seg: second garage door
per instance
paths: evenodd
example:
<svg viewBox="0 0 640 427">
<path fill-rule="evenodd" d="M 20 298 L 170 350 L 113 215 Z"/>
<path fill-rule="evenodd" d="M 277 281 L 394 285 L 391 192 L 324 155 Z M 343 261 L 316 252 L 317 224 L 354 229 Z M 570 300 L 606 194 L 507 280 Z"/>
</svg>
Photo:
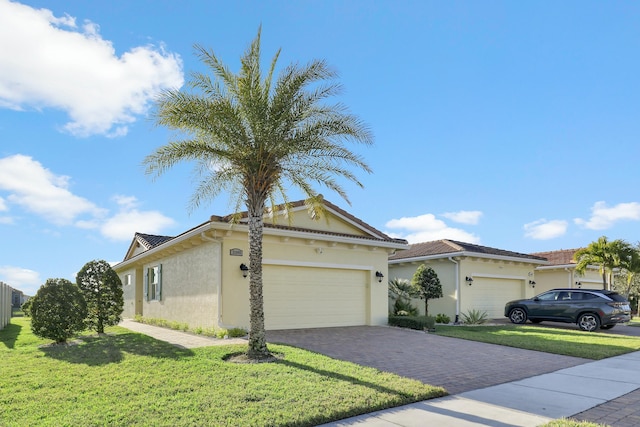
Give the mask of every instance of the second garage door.
<svg viewBox="0 0 640 427">
<path fill-rule="evenodd" d="M 474 277 L 473 285 L 466 288 L 464 293 L 466 302 L 462 304 L 466 307 L 463 312 L 472 309 L 486 312 L 489 319 L 500 318 L 504 317 L 504 307 L 506 302 L 516 299 L 523 298 L 523 280 L 491 278 Z"/>
<path fill-rule="evenodd" d="M 264 265 L 263 283 L 265 318 L 265 329 L 269 330 L 364 325 L 367 324 L 369 295 L 367 286 L 368 272 L 355 270 Z"/>
</svg>

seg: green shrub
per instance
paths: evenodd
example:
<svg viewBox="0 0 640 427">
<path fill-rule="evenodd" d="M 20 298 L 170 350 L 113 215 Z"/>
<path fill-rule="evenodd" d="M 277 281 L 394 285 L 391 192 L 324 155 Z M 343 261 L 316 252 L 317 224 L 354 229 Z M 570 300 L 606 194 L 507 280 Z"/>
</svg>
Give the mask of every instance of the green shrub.
<svg viewBox="0 0 640 427">
<path fill-rule="evenodd" d="M 40 337 L 54 340 L 58 343 L 63 343 L 86 328 L 85 319 L 87 315 L 87 306 L 81 290 L 74 284 L 66 279 L 48 279 L 31 300 L 30 312 L 32 317 L 31 328 L 34 334 Z"/>
<path fill-rule="evenodd" d="M 30 309 L 31 311 L 32 298 L 28 299 L 21 307 L 22 311 L 26 317 L 30 317 L 31 316 Z"/>
<path fill-rule="evenodd" d="M 447 324 L 451 322 L 451 321 L 450 317 L 444 314 L 437 314 L 435 320 L 436 323 Z"/>
<path fill-rule="evenodd" d="M 395 301 L 393 309 L 393 315 L 417 316 L 419 314 L 418 309 L 411 304 L 410 301 L 400 298 Z M 402 312 L 407 314 L 399 314 Z"/>
<path fill-rule="evenodd" d="M 241 328 L 233 328 L 228 331 L 228 336 L 232 338 L 244 337 L 247 335 L 247 331 L 245 329 Z"/>
<path fill-rule="evenodd" d="M 472 325 L 482 324 L 486 322 L 488 316 L 486 311 L 482 311 L 473 309 L 461 314 L 462 318 L 462 323 Z"/>
<path fill-rule="evenodd" d="M 435 318 L 431 316 L 393 316 L 389 316 L 389 325 L 418 330 L 433 330 L 435 326 Z"/>
</svg>

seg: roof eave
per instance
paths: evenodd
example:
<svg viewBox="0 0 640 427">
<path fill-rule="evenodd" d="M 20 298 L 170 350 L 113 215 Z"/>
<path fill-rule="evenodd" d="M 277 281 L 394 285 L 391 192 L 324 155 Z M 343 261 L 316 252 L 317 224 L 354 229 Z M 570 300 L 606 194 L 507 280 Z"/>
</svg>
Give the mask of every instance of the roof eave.
<svg viewBox="0 0 640 427">
<path fill-rule="evenodd" d="M 459 252 L 455 252 L 422 256 L 392 260 L 389 261 L 389 264 L 397 264 L 405 262 L 416 262 L 436 259 L 458 257 L 472 257 L 506 261 L 523 262 L 534 264 L 547 264 L 549 261 L 520 257 L 505 256 L 503 255 L 488 254 L 466 251 Z"/>
</svg>

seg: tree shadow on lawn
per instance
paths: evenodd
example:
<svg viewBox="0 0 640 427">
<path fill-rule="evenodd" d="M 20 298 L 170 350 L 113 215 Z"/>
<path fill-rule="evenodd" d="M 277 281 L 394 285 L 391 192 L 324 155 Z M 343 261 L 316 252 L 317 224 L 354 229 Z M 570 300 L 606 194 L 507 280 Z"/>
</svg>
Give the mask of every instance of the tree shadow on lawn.
<svg viewBox="0 0 640 427">
<path fill-rule="evenodd" d="M 0 340 L 6 347 L 11 349 L 15 347 L 15 343 L 17 339 L 20 334 L 22 328 L 20 325 L 9 323 L 0 331 Z"/>
<path fill-rule="evenodd" d="M 381 393 L 390 394 L 398 400 L 390 405 L 389 402 L 380 404 L 370 404 L 363 408 L 354 408 L 332 413 L 332 418 L 339 419 L 350 417 L 405 404 L 413 403 L 417 401 L 446 396 L 449 394 L 444 388 L 436 386 L 428 386 L 432 388 L 430 396 L 417 398 L 411 394 L 393 388 L 370 382 L 351 376 L 331 371 L 320 369 L 285 359 L 281 359 L 273 363 L 282 364 L 302 370 L 309 371 L 327 377 L 366 387 Z M 308 420 L 315 423 L 319 422 L 323 423 L 327 421 L 322 416 L 321 418 Z"/>
<path fill-rule="evenodd" d="M 122 361 L 126 352 L 140 356 L 147 356 L 159 358 L 178 359 L 194 356 L 193 351 L 172 345 L 141 334 L 133 333 L 115 334 L 108 334 L 81 336 L 71 344 L 53 345 L 39 348 L 49 357 L 66 362 L 94 366 L 99 366 Z"/>
</svg>

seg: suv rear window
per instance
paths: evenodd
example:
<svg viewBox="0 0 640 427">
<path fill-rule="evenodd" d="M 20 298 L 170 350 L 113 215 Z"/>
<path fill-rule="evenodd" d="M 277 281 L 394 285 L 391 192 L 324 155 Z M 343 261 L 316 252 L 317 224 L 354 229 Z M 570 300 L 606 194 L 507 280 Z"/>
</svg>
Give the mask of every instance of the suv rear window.
<svg viewBox="0 0 640 427">
<path fill-rule="evenodd" d="M 625 297 L 615 292 L 612 292 L 604 294 L 616 302 L 626 302 L 627 300 Z"/>
</svg>

